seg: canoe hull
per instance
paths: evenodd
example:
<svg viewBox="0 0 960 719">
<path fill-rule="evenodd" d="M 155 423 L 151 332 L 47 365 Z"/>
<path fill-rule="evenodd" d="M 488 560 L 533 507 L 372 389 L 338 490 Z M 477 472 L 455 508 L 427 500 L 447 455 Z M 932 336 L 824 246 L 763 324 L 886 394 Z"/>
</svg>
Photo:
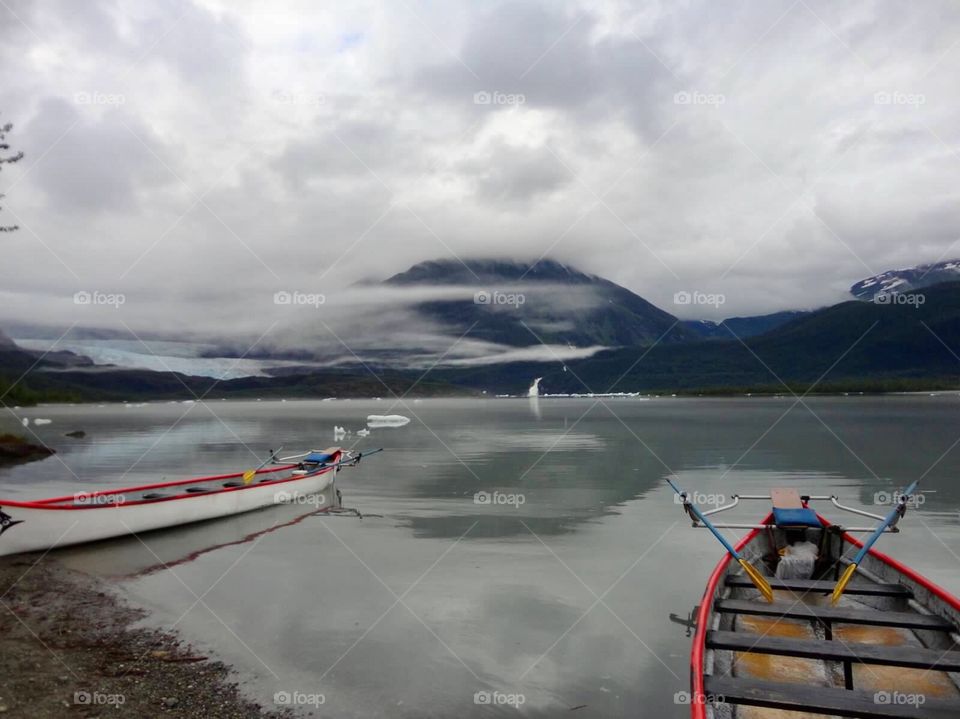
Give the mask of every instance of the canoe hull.
<svg viewBox="0 0 960 719">
<path fill-rule="evenodd" d="M 291 481 L 253 485 L 234 491 L 223 491 L 179 497 L 168 501 L 77 507 L 52 507 L 22 506 L 14 501 L 0 505 L 3 525 L 0 529 L 0 556 L 48 549 L 130 535 L 243 513 L 278 504 L 298 503 L 321 510 L 336 506 L 335 469 L 331 468 Z"/>
</svg>

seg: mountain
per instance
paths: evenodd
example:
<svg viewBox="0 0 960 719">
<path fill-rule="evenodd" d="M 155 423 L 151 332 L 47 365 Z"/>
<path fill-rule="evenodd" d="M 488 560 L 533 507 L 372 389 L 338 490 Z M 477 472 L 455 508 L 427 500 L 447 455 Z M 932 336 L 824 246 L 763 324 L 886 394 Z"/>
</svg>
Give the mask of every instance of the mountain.
<svg viewBox="0 0 960 719">
<path fill-rule="evenodd" d="M 445 325 L 456 336 L 469 331 L 470 338 L 516 347 L 540 344 L 564 344 L 578 347 L 651 345 L 662 337 L 667 342 L 694 341 L 699 335 L 671 315 L 617 284 L 549 259 L 528 263 L 505 260 L 446 260 L 422 262 L 384 281 L 387 286 L 456 286 L 473 289 L 473 298 L 423 301 L 415 309 L 427 318 Z"/>
<path fill-rule="evenodd" d="M 534 377 L 543 377 L 541 388 L 547 394 L 621 391 L 723 393 L 754 391 L 804 391 L 814 385 L 820 391 L 880 391 L 960 388 L 960 281 L 924 285 L 921 293 L 896 283 L 897 279 L 922 283 L 935 272 L 919 269 L 913 280 L 888 273 L 874 277 L 879 293 L 893 292 L 899 301 L 868 302 L 853 300 L 815 311 L 732 318 L 719 324 L 683 323 L 618 285 L 547 259 L 532 264 L 492 261 L 422 263 L 386 281 L 390 286 L 448 288 L 455 292 L 429 295 L 456 298 L 421 302 L 417 311 L 462 333 L 474 326 L 469 336 L 516 347 L 538 344 L 529 327 L 545 342 L 610 347 L 582 360 L 509 362 L 472 366 L 439 365 L 422 378 L 422 370 L 399 370 L 388 362 L 378 367 L 375 378 L 366 367 L 289 367 L 269 377 L 249 377 L 218 382 L 208 377 L 90 365 L 89 360 L 68 352 L 45 354 L 22 349 L 0 332 L 0 404 L 26 404 L 39 401 L 74 401 L 190 398 L 213 390 L 215 397 L 267 397 L 382 396 L 414 390 L 418 396 L 487 393 L 524 393 Z M 945 263 L 936 271 L 940 277 L 949 276 L 955 263 Z M 514 299 L 514 304 L 491 301 L 497 292 Z"/>
<path fill-rule="evenodd" d="M 859 281 L 850 287 L 850 293 L 858 299 L 872 301 L 879 295 L 886 295 L 920 289 L 944 282 L 960 281 L 960 260 L 949 260 L 930 264 L 919 265 L 912 268 L 892 270 Z"/>
<path fill-rule="evenodd" d="M 0 394 L 7 405 L 43 401 L 73 401 L 176 398 L 187 399 L 213 390 L 213 397 L 261 397 L 388 396 L 414 389 L 419 396 L 488 393 L 524 393 L 534 377 L 543 377 L 541 388 L 544 393 L 573 393 L 617 391 L 700 392 L 787 391 L 783 384 L 800 393 L 815 384 L 818 391 L 880 391 L 960 388 L 960 281 L 924 288 L 925 302 L 873 303 L 853 300 L 803 315 L 762 334 L 740 339 L 660 343 L 652 347 L 624 346 L 600 352 L 589 358 L 563 362 L 515 362 L 473 367 L 436 367 L 420 382 L 422 371 L 377 371 L 390 390 L 367 372 L 348 369 L 307 370 L 274 377 L 250 377 L 217 383 L 210 378 L 144 370 L 80 367 L 18 350 L 0 348 Z M 27 373 L 6 395 L 12 382 Z"/>
<path fill-rule="evenodd" d="M 960 281 L 925 288 L 925 302 L 880 304 L 851 301 L 812 312 L 764 334 L 746 339 L 657 346 L 648 351 L 628 348 L 599 353 L 588 360 L 577 360 L 535 375 L 544 377 L 541 387 L 544 392 L 669 391 L 756 388 L 785 391 L 781 381 L 802 389 L 819 380 L 819 389 L 885 389 L 960 388 Z M 513 387 L 519 392 L 525 384 L 518 378 Z"/>
<path fill-rule="evenodd" d="M 694 321 L 685 321 L 681 323 L 705 339 L 723 339 L 728 340 L 737 337 L 743 339 L 765 333 L 794 320 L 809 314 L 809 311 L 783 311 L 759 316 L 735 317 L 726 319 L 719 323 L 706 320 Z"/>
</svg>

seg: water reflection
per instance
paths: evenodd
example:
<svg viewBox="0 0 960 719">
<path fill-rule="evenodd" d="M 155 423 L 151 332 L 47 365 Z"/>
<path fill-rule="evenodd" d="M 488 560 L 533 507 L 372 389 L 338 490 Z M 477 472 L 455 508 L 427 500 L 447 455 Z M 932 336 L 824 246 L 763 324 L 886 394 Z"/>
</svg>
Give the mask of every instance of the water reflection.
<svg viewBox="0 0 960 719">
<path fill-rule="evenodd" d="M 956 592 L 960 589 L 954 554 L 960 553 L 959 456 L 949 451 L 956 439 L 956 396 L 884 398 L 807 398 L 812 412 L 788 399 L 628 400 L 428 400 L 405 409 L 388 402 L 226 402 L 204 406 L 150 405 L 142 408 L 50 407 L 29 411 L 55 421 L 40 429 L 80 481 L 54 459 L 1 472 L 4 494 L 63 494 L 52 487 L 101 486 L 245 467 L 268 447 L 322 447 L 331 444 L 333 426 L 362 427 L 368 414 L 404 413 L 414 418 L 405 428 L 373 431 L 358 447 L 385 447 L 387 451 L 337 480 L 347 505 L 361 508 L 365 519 L 313 515 L 288 505 L 186 528 L 57 553 L 72 566 L 112 576 L 142 573 L 121 583 L 132 598 L 155 610 L 152 621 L 177 625 L 239 667 L 251 690 L 270 707 L 274 691 L 324 692 L 329 715 L 341 717 L 516 716 L 517 710 L 475 705 L 476 691 L 523 692 L 523 716 L 553 716 L 577 707 L 576 717 L 687 716 L 672 700 L 688 683 L 689 623 L 683 612 L 701 597 L 705 580 L 723 550 L 702 530 L 693 530 L 662 478 L 674 474 L 685 488 L 716 495 L 763 494 L 778 485 L 842 497 L 845 503 L 871 508 L 875 492 L 902 486 L 922 475 L 928 499 L 882 547 Z M 731 519 L 755 522 L 766 508 L 755 502 L 731 512 Z M 516 501 L 478 503 L 475 494 L 496 491 Z M 83 441 L 62 438 L 72 428 L 89 432 Z M 207 590 L 206 606 L 190 607 Z M 158 560 L 175 566 L 155 572 Z"/>
</svg>

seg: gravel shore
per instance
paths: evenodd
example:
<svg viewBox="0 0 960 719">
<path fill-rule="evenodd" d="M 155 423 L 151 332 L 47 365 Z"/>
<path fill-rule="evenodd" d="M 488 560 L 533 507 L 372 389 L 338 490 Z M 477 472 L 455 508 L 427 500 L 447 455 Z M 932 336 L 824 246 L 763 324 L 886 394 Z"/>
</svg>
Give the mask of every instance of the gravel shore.
<svg viewBox="0 0 960 719">
<path fill-rule="evenodd" d="M 92 577 L 67 569 L 49 557 L 24 555 L 0 559 L 0 717 L 29 717 L 33 719 L 59 719 L 63 717 L 202 717 L 212 719 L 266 718 L 289 719 L 290 713 L 266 710 L 241 696 L 227 666 L 202 654 L 172 634 L 133 626 L 144 613 L 127 606 L 115 592 Z"/>
</svg>

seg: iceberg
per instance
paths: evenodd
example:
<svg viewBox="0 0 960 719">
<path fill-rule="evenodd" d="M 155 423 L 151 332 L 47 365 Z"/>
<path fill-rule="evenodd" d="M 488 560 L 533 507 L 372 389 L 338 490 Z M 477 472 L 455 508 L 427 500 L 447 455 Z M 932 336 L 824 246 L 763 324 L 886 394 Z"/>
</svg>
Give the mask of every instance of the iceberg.
<svg viewBox="0 0 960 719">
<path fill-rule="evenodd" d="M 539 396 L 540 392 L 540 384 L 543 378 L 539 377 L 535 378 L 532 384 L 528 390 L 528 397 L 535 397 Z"/>
<path fill-rule="evenodd" d="M 402 427 L 412 421 L 408 417 L 400 415 L 368 415 L 367 422 L 368 427 L 377 428 Z"/>
</svg>

